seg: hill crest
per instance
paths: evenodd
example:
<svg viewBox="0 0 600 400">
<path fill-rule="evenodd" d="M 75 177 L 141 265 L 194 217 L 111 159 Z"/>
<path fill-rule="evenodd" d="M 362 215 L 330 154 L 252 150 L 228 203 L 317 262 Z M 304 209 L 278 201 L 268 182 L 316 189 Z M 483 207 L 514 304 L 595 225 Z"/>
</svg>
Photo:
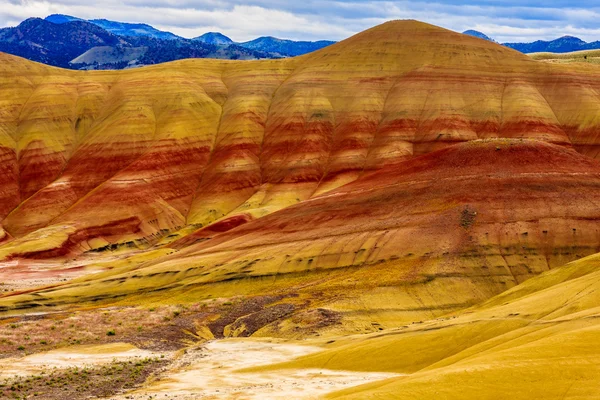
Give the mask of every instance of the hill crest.
<svg viewBox="0 0 600 400">
<path fill-rule="evenodd" d="M 498 204 L 497 209 L 532 215 L 525 202 L 515 211 L 500 190 L 490 192 L 480 181 L 445 202 L 393 203 L 407 198 L 385 192 L 393 187 L 382 177 L 382 190 L 372 204 L 382 201 L 381 212 L 423 209 L 421 214 L 406 212 L 391 219 L 383 215 L 364 220 L 364 205 L 340 219 L 307 206 L 324 206 L 333 213 L 354 208 L 344 192 L 356 187 L 362 197 L 382 176 L 393 176 L 401 182 L 408 166 L 415 169 L 436 151 L 436 158 L 457 153 L 454 145 L 484 139 L 533 139 L 571 148 L 590 157 L 599 157 L 600 120 L 595 94 L 600 87 L 600 72 L 588 68 L 545 65 L 499 45 L 414 21 L 389 22 L 308 55 L 289 59 L 242 62 L 214 60 L 190 60 L 121 72 L 82 73 L 49 68 L 7 56 L 2 68 L 2 96 L 14 104 L 2 117 L 5 135 L 0 136 L 5 162 L 0 184 L 2 226 L 0 258 L 14 262 L 44 259 L 62 264 L 111 256 L 115 252 L 143 252 L 156 248 L 178 252 L 177 265 L 187 265 L 191 258 L 208 257 L 214 249 L 244 254 L 234 236 L 249 229 L 247 241 L 266 246 L 265 239 L 280 238 L 282 229 L 315 236 L 297 239 L 321 247 L 323 231 L 312 231 L 313 226 L 332 224 L 328 231 L 350 236 L 352 243 L 335 262 L 318 256 L 313 246 L 284 253 L 302 261 L 281 264 L 292 269 L 322 264 L 327 267 L 354 266 L 367 261 L 383 266 L 414 262 L 409 254 L 431 253 L 426 267 L 438 272 L 440 256 L 427 246 L 442 243 L 462 258 L 486 241 L 484 233 L 447 236 L 434 227 L 460 226 L 461 210 L 450 205 L 472 206 L 464 199 Z M 564 260 L 593 251 L 587 226 L 563 228 L 572 222 L 565 222 L 553 240 L 562 253 L 539 257 L 532 272 L 520 269 L 525 256 L 520 243 L 527 238 L 538 253 L 546 250 L 540 230 L 523 221 L 507 227 L 510 269 L 513 282 Z M 370 241 L 360 254 L 363 231 L 370 223 L 384 225 L 390 221 L 414 220 L 413 229 L 423 229 L 419 235 L 397 236 L 401 254 L 386 254 Z M 472 150 L 461 162 L 501 182 L 509 178 L 495 175 L 495 167 L 470 163 L 513 150 L 486 148 L 486 158 Z M 443 179 L 447 165 L 436 171 L 434 163 L 423 166 L 435 172 L 413 180 L 434 182 L 436 178 L 448 186 L 439 198 L 461 188 Z M 551 216 L 560 219 L 589 212 L 586 223 L 593 224 L 596 218 L 585 205 L 573 210 L 565 205 L 565 214 Z M 582 199 L 590 188 L 552 163 L 555 172 L 566 173 Z M 489 220 L 502 227 L 508 211 L 489 211 Z M 230 265 L 215 269 L 218 279 L 242 272 Z M 293 230 L 306 222 L 294 212 L 314 213 L 312 225 Z M 408 236 L 428 239 L 409 250 Z M 345 232 L 340 226 L 354 219 L 356 232 Z M 496 293 L 502 283 L 494 280 L 485 293 Z M 499 164 L 508 171 L 524 165 Z M 540 188 L 522 176 L 533 192 Z M 470 207 L 465 213 L 465 224 L 470 226 Z M 273 262 L 259 263 L 266 270 L 274 266 Z M 574 237 L 570 228 L 587 233 Z M 520 186 L 510 183 L 517 194 Z M 581 112 L 572 114 L 574 104 Z M 285 246 L 274 240 L 273 247 Z M 334 201 L 347 201 L 343 207 Z"/>
</svg>

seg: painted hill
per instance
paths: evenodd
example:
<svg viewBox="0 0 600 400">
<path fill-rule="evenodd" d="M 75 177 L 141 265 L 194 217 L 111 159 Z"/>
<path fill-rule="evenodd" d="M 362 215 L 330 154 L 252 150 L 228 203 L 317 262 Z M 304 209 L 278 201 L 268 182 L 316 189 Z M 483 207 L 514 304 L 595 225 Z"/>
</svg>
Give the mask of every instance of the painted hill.
<svg viewBox="0 0 600 400">
<path fill-rule="evenodd" d="M 600 81 L 600 71 L 586 66 L 558 66 L 540 63 L 502 46 L 414 21 L 392 21 L 306 56 L 289 59 L 242 63 L 213 60 L 189 60 L 131 71 L 87 74 L 51 68 L 2 54 L 2 98 L 11 100 L 2 116 L 4 167 L 1 183 L 2 259 L 15 263 L 20 274 L 38 259 L 49 265 L 44 276 L 68 265 L 79 266 L 114 255 L 158 249 L 177 252 L 167 259 L 144 266 L 134 287 L 165 291 L 193 284 L 214 285 L 222 281 L 236 282 L 238 293 L 252 294 L 263 291 L 256 281 L 276 275 L 278 284 L 295 288 L 294 279 L 321 279 L 323 273 L 346 292 L 340 277 L 365 274 L 375 297 L 385 294 L 374 289 L 388 281 L 410 285 L 426 305 L 416 306 L 413 295 L 402 295 L 396 307 L 413 311 L 391 312 L 390 322 L 462 307 L 493 295 L 547 269 L 596 251 L 595 189 L 599 120 L 596 91 Z M 432 280 L 434 286 L 449 279 L 456 285 L 454 295 L 426 297 L 421 285 Z M 127 285 L 117 288 L 96 284 L 98 299 L 127 294 Z M 490 138 L 531 139 L 554 144 L 486 141 L 454 148 L 455 144 Z M 552 197 L 553 208 L 543 202 Z M 58 288 L 56 296 L 68 297 Z"/>
<path fill-rule="evenodd" d="M 471 142 L 453 146 L 382 169 L 331 192 L 244 224 L 223 233 L 218 224 L 200 231 L 203 239 L 161 259 L 147 262 L 139 268 L 44 291 L 43 295 L 15 297 L 21 307 L 47 304 L 82 303 L 136 294 L 139 302 L 144 293 L 152 301 L 157 290 L 165 298 L 183 293 L 199 300 L 210 294 L 267 295 L 273 291 L 288 297 L 297 296 L 312 306 L 296 304 L 295 313 L 315 312 L 313 307 L 325 307 L 336 311 L 338 324 L 330 328 L 335 332 L 363 330 L 373 325 L 387 327 L 437 316 L 476 304 L 547 270 L 600 250 L 597 239 L 600 214 L 592 204 L 600 192 L 600 164 L 569 149 L 537 141 L 497 139 Z M 288 322 L 283 321 L 262 333 L 275 331 L 285 335 L 295 335 Z M 278 284 L 262 287 L 263 279 L 273 279 Z M 368 315 L 360 315 L 367 303 Z"/>
<path fill-rule="evenodd" d="M 584 154 L 595 156 L 597 147 L 587 139 L 594 136 L 595 98 L 583 95 L 586 87 L 594 88 L 594 71 L 574 72 L 562 79 L 562 70 L 538 63 L 504 48 L 427 25 L 397 21 L 369 31 L 304 58 L 253 64 L 257 74 L 268 74 L 270 79 L 261 81 L 262 97 L 258 97 L 256 115 L 243 113 L 240 121 L 229 126 L 226 119 L 219 129 L 240 129 L 237 124 L 254 128 L 257 136 L 249 138 L 248 130 L 231 144 L 248 146 L 252 143 L 262 148 L 262 154 L 248 152 L 249 171 L 257 174 L 240 193 L 240 198 L 224 209 L 205 214 L 214 208 L 196 198 L 195 205 L 180 208 L 192 223 L 210 223 L 240 206 L 263 185 L 305 181 L 307 189 L 289 196 L 284 203 L 291 204 L 311 196 L 318 183 L 317 194 L 358 178 L 364 169 L 370 170 L 461 141 L 498 136 L 537 138 L 555 143 L 572 145 Z M 239 87 L 240 105 L 246 101 L 246 90 L 257 91 L 238 71 L 239 65 L 208 61 L 178 63 L 182 81 L 162 82 L 159 86 L 137 87 L 137 73 L 94 75 L 85 78 L 85 84 L 98 88 L 89 100 L 91 104 L 80 111 L 74 106 L 79 100 L 79 83 L 58 98 L 66 102 L 63 126 L 43 125 L 56 130 L 54 136 L 45 137 L 34 134 L 43 122 L 27 123 L 27 112 L 6 121 L 9 130 L 20 133 L 20 175 L 29 169 L 26 153 L 31 141 L 52 139 L 62 146 L 79 141 L 74 153 L 51 144 L 56 165 L 48 170 L 46 179 L 37 172 L 30 178 L 20 177 L 21 193 L 11 201 L 28 200 L 8 219 L 16 235 L 31 232 L 59 215 L 42 217 L 35 223 L 23 213 L 46 195 L 43 188 L 59 178 L 58 174 L 68 164 L 68 170 L 81 175 L 69 181 L 84 183 L 89 188 L 77 193 L 74 200 L 95 188 L 123 167 L 116 164 L 95 180 L 88 177 L 95 169 L 77 167 L 78 162 L 92 162 L 104 144 L 110 146 L 111 135 L 125 141 L 124 129 L 128 125 L 143 138 L 156 123 L 154 114 L 138 113 L 137 108 L 151 110 L 150 103 L 161 100 L 169 113 L 188 113 L 187 103 L 163 101 L 164 90 L 189 97 L 189 101 L 211 107 L 192 113 L 189 121 L 180 118 L 175 132 L 206 120 L 207 143 L 214 143 L 216 136 L 232 137 L 218 131 L 216 110 L 223 106 L 236 122 L 236 107 L 230 110 L 228 104 L 234 97 L 231 87 Z M 21 86 L 19 93 L 34 95 L 29 104 L 40 95 L 40 101 L 45 102 L 44 92 L 79 79 L 76 74 L 36 66 L 28 72 L 33 80 L 38 75 L 54 73 L 50 87 Z M 274 158 L 278 148 L 305 148 L 306 129 L 316 129 L 314 135 L 320 147 L 285 161 Z M 387 53 L 375 58 L 383 71 L 373 71 L 358 54 L 374 42 L 387 47 Z M 134 161 L 139 153 L 160 145 L 161 132 L 153 141 L 141 140 L 139 149 L 124 150 L 124 166 Z M 22 61 L 5 56 L 4 75 L 10 82 L 23 75 Z M 321 67 L 329 62 L 347 82 L 342 85 L 333 85 L 321 77 Z M 173 74 L 170 64 L 140 71 L 140 76 L 152 83 L 154 77 Z M 229 163 L 230 153 L 225 152 L 223 162 L 212 156 L 215 178 L 236 180 L 239 172 L 230 177 L 222 174 L 218 162 Z M 426 96 L 432 85 L 441 91 L 450 90 L 455 96 L 443 101 Z M 409 35 L 429 42 L 432 52 L 415 53 L 419 45 Z M 447 43 L 453 43 L 465 51 L 465 56 L 451 58 Z M 523 78 L 507 80 L 503 71 L 506 67 L 521 72 Z M 552 91 L 556 85 L 570 85 L 581 82 L 558 97 Z M 498 60 L 483 75 L 477 70 L 491 58 Z M 573 103 L 590 114 L 572 115 L 569 111 Z M 51 147 L 36 141 L 36 155 Z M 207 167 L 204 161 L 195 160 L 199 174 Z M 192 82 L 203 90 L 186 88 L 183 82 Z M 168 120 L 157 125 L 167 136 L 172 128 L 161 128 Z M 163 139 L 177 146 L 185 146 L 176 139 Z M 358 87 L 366 95 L 358 99 L 354 96 Z M 206 156 L 216 151 L 226 151 L 207 147 Z M 202 74 L 195 73 L 196 64 L 205 70 Z M 29 135 L 22 129 L 29 126 L 34 130 Z M 229 76 L 226 86 L 219 76 Z M 251 161 L 254 157 L 261 157 L 261 164 Z M 114 125 L 110 122 L 116 118 L 123 121 Z M 467 103 L 464 96 L 478 101 Z M 361 73 L 360 80 L 349 78 Z M 393 78 L 399 73 L 404 74 L 402 79 Z M 527 101 L 528 109 L 520 107 Z"/>
<path fill-rule="evenodd" d="M 415 21 L 391 21 L 310 54 L 292 58 L 243 62 L 211 59 L 192 59 L 122 71 L 71 71 L 52 67 L 0 53 L 0 266 L 2 273 L 0 300 L 0 349 L 5 357 L 45 351 L 56 347 L 121 342 L 163 352 L 223 337 L 266 337 L 322 346 L 324 351 L 281 364 L 253 369 L 306 368 L 295 375 L 315 375 L 313 368 L 399 373 L 403 375 L 329 394 L 330 398 L 507 398 L 592 398 L 598 394 L 599 337 L 600 167 L 600 69 L 592 63 L 543 63 L 501 45 Z"/>
</svg>

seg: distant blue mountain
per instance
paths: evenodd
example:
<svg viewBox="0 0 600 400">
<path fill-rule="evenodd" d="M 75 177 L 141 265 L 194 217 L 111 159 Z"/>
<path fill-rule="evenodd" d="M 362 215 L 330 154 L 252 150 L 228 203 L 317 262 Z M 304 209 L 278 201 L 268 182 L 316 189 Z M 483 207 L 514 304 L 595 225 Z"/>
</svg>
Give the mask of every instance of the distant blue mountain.
<svg viewBox="0 0 600 400">
<path fill-rule="evenodd" d="M 168 32 L 161 31 L 147 24 L 117 22 L 104 19 L 87 20 L 63 14 L 53 14 L 44 19 L 36 18 L 27 19 L 17 26 L 0 29 L 0 51 L 58 67 L 78 69 L 120 69 L 190 58 L 251 59 L 278 58 L 300 55 L 320 49 L 333 43 L 332 41 L 320 41 L 316 42 L 284 40 L 271 37 L 263 37 L 243 43 L 236 43 L 226 36 L 217 32 L 210 32 L 194 39 L 187 39 Z"/>
<path fill-rule="evenodd" d="M 576 37 L 570 36 L 563 36 L 563 37 L 550 41 L 541 41 L 541 40 L 530 43 L 504 43 L 504 45 L 524 53 L 546 52 L 561 53 L 566 53 L 576 51 L 596 49 L 600 49 L 600 42 L 597 41 L 588 43 Z"/>
<path fill-rule="evenodd" d="M 565 53 L 584 50 L 600 49 L 600 42 L 598 41 L 588 43 L 576 37 L 570 36 L 564 36 L 557 39 L 549 41 L 540 40 L 528 43 L 501 43 L 505 46 L 523 53 L 549 52 L 556 53 Z M 495 42 L 495 41 L 485 34 L 475 30 L 468 30 L 462 33 Z"/>
<path fill-rule="evenodd" d="M 483 33 L 475 30 L 468 30 L 463 32 L 463 34 L 469 35 L 475 37 L 476 37 L 487 40 L 493 42 L 497 42 L 491 38 Z"/>
<path fill-rule="evenodd" d="M 121 36 L 141 37 L 150 37 L 158 39 L 164 39 L 168 40 L 173 39 L 181 39 L 181 37 L 169 32 L 161 31 L 147 24 L 141 24 L 117 22 L 104 19 L 94 19 L 89 21 L 90 22 L 99 26 L 114 34 Z"/>
<path fill-rule="evenodd" d="M 14 27 L 0 29 L 0 51 L 58 67 L 80 69 L 121 69 L 129 67 L 154 64 L 188 58 L 254 59 L 279 57 L 279 55 L 244 48 L 234 44 L 219 46 L 177 37 L 173 39 L 163 39 L 144 35 L 132 36 L 117 35 L 94 23 L 78 19 L 66 20 L 53 15 L 53 19 L 61 22 L 55 23 L 39 18 L 31 18 Z"/>
<path fill-rule="evenodd" d="M 275 57 L 285 57 L 302 55 L 323 48 L 336 42 L 331 41 L 299 41 L 285 40 L 272 37 L 261 37 L 251 41 L 240 43 L 236 43 L 228 37 L 218 32 L 210 32 L 190 40 L 216 46 L 236 45 L 249 50 L 272 54 Z M 147 24 L 139 24 L 119 22 L 102 19 L 92 19 L 87 21 L 98 26 L 115 35 L 126 37 L 146 37 L 167 40 L 187 40 L 172 33 L 161 31 Z M 86 21 L 76 17 L 60 14 L 55 14 L 45 17 L 47 21 L 57 24 L 62 24 L 75 21 Z"/>
<path fill-rule="evenodd" d="M 104 19 L 95 19 L 86 21 L 101 27 L 107 31 L 116 35 L 134 37 L 149 37 L 159 39 L 164 39 L 168 40 L 173 39 L 181 39 L 181 37 L 169 32 L 161 31 L 147 24 L 117 22 Z M 45 18 L 45 20 L 56 24 L 61 24 L 74 21 L 85 21 L 82 19 L 68 15 L 58 14 L 54 14 Z"/>
<path fill-rule="evenodd" d="M 76 17 L 60 14 L 54 14 L 47 16 L 45 19 L 46 21 L 51 22 L 55 24 L 62 24 L 67 22 L 76 21 L 83 21 L 85 20 Z"/>
<path fill-rule="evenodd" d="M 218 45 L 232 44 L 235 42 L 228 37 L 218 32 L 208 32 L 191 40 L 196 40 L 204 43 Z"/>
<path fill-rule="evenodd" d="M 261 37 L 250 41 L 238 43 L 234 42 L 228 37 L 218 32 L 209 32 L 191 40 L 200 41 L 209 44 L 221 45 L 230 44 L 235 44 L 246 49 L 275 54 L 284 57 L 296 56 L 308 53 L 323 48 L 336 42 L 331 41 L 318 41 L 314 42 L 306 41 L 296 41 L 280 39 L 272 37 Z"/>
<path fill-rule="evenodd" d="M 307 41 L 299 41 L 285 40 L 272 37 L 261 37 L 250 41 L 237 44 L 240 46 L 249 49 L 279 54 L 283 56 L 296 56 L 315 51 L 335 43 L 332 41 L 317 41 L 313 42 Z"/>
<path fill-rule="evenodd" d="M 99 46 L 118 47 L 127 44 L 120 37 L 108 32 L 100 27 L 85 21 L 78 20 L 57 24 L 38 18 L 31 18 L 24 21 L 16 27 L 0 29 L 0 51 L 16 55 L 51 65 L 63 67 L 68 67 L 71 60 L 93 47 Z"/>
</svg>

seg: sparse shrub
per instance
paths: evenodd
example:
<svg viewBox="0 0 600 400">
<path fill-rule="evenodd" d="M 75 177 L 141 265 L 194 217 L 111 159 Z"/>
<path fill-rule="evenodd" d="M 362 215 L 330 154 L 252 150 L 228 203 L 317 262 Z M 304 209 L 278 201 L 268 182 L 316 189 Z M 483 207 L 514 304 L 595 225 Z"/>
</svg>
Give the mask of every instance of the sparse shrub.
<svg viewBox="0 0 600 400">
<path fill-rule="evenodd" d="M 107 331 L 106 335 L 109 336 L 114 336 L 116 335 L 115 330 L 110 330 L 108 331 Z"/>
<path fill-rule="evenodd" d="M 469 209 L 468 205 L 467 207 L 466 207 L 462 210 L 460 220 L 460 226 L 466 229 L 470 228 L 475 222 L 475 219 L 477 215 L 477 212 Z"/>
</svg>

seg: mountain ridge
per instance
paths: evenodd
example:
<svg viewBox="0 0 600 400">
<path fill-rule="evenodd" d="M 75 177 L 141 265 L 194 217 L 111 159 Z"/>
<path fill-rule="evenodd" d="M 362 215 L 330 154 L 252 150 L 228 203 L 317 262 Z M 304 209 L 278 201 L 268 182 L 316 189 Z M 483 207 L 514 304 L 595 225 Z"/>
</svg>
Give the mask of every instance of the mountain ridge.
<svg viewBox="0 0 600 400">
<path fill-rule="evenodd" d="M 193 39 L 196 40 L 211 44 L 233 44 L 234 42 L 233 40 L 219 32 L 208 32 L 204 34 Z"/>
<path fill-rule="evenodd" d="M 188 40 L 201 42 L 213 45 L 225 45 L 234 44 L 252 50 L 263 51 L 267 53 L 275 53 L 280 56 L 295 56 L 319 49 L 336 42 L 323 40 L 317 41 L 296 41 L 283 39 L 267 36 L 244 42 L 235 42 L 228 37 L 219 32 L 209 32 L 202 35 Z M 112 21 L 104 19 L 92 19 L 87 21 L 99 26 L 116 35 L 123 36 L 144 36 L 159 39 L 164 39 L 187 40 L 181 37 L 171 33 L 158 30 L 147 24 L 137 23 L 128 23 Z M 52 14 L 44 19 L 58 24 L 75 21 L 85 21 L 79 18 L 61 14 Z"/>
<path fill-rule="evenodd" d="M 461 33 L 480 38 L 486 40 L 494 42 L 496 42 L 496 41 L 485 34 L 479 31 L 473 30 L 467 30 Z"/>
<path fill-rule="evenodd" d="M 87 21 L 79 18 L 60 14 L 52 14 L 44 19 L 32 18 L 23 22 L 17 27 L 0 29 L 0 50 L 36 61 L 64 68 L 79 69 L 123 69 L 187 58 L 253 59 L 286 57 L 300 55 L 323 47 L 334 42 L 298 42 L 268 38 L 242 43 L 236 43 L 220 33 L 212 32 L 193 39 L 186 39 L 170 33 L 158 30 L 146 24 L 125 23 L 99 19 Z M 106 36 L 112 35 L 120 39 L 109 43 L 99 40 L 94 42 L 78 43 L 77 38 L 82 35 L 94 35 Z M 37 29 L 23 30 L 28 26 L 36 23 Z M 48 35 L 59 39 L 46 43 Z M 53 32 L 57 30 L 62 33 L 58 36 Z"/>
<path fill-rule="evenodd" d="M 567 35 L 550 41 L 539 40 L 531 43 L 506 43 L 503 45 L 525 53 L 536 53 L 540 52 L 565 53 L 586 50 L 600 49 L 600 41 L 590 42 L 586 42 L 576 37 L 570 36 Z"/>
<path fill-rule="evenodd" d="M 505 46 L 526 54 L 533 53 L 547 52 L 552 53 L 567 53 L 579 51 L 600 49 L 600 41 L 586 42 L 579 38 L 570 35 L 566 35 L 553 40 L 538 40 L 533 42 L 529 42 L 501 43 Z M 496 42 L 495 40 L 480 31 L 472 30 L 463 31 L 463 34 L 467 34 L 472 36 L 481 38 L 489 41 Z"/>
<path fill-rule="evenodd" d="M 269 36 L 264 36 L 250 41 L 239 43 L 240 46 L 250 49 L 256 50 L 273 52 L 285 56 L 296 56 L 312 52 L 333 44 L 336 42 L 323 40 L 319 41 L 295 41 L 280 39 Z"/>
<path fill-rule="evenodd" d="M 204 57 L 231 59 L 248 59 L 273 58 L 274 55 L 256 50 L 246 49 L 236 45 L 214 45 L 180 38 L 176 40 L 151 37 L 141 34 L 134 36 L 122 36 L 113 34 L 97 24 L 79 19 L 68 20 L 57 24 L 38 18 L 32 18 L 22 22 L 18 27 L 0 29 L 0 50 L 36 61 L 55 66 L 74 69 L 120 69 L 143 65 L 148 65 L 185 58 Z"/>
<path fill-rule="evenodd" d="M 63 24 L 56 24 L 37 18 L 31 18 L 24 21 L 18 26 L 14 28 L 5 28 L 0 30 L 0 50 L 20 54 L 35 61 L 58 66 L 68 66 L 69 61 L 93 46 L 113 46 L 125 44 L 121 38 L 108 32 L 97 26 L 81 20 L 70 21 Z M 36 37 L 36 42 L 22 39 L 27 37 Z"/>
<path fill-rule="evenodd" d="M 111 33 L 120 36 L 142 36 L 160 39 L 182 39 L 181 37 L 169 32 L 161 31 L 145 23 L 134 23 L 120 22 L 103 19 L 95 19 L 87 20 L 63 14 L 52 14 L 43 19 L 56 24 L 60 24 L 75 21 L 85 21 L 101 27 Z"/>
</svg>

